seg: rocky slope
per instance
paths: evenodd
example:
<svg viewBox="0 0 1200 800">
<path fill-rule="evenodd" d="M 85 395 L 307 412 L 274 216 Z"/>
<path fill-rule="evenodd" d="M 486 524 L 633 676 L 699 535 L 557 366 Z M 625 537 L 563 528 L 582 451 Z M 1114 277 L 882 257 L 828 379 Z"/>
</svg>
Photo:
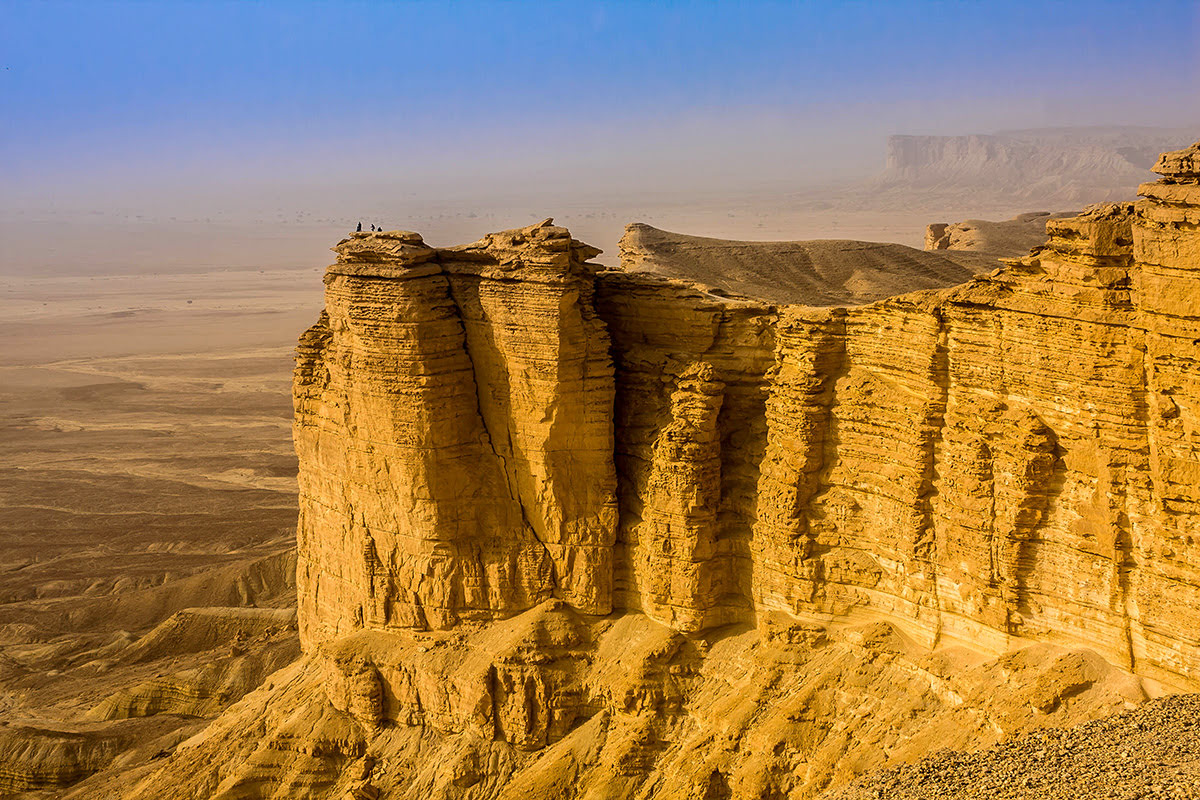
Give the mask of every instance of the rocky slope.
<svg viewBox="0 0 1200 800">
<path fill-rule="evenodd" d="M 686 279 L 588 265 L 595 251 L 548 222 L 456 248 L 431 249 L 415 233 L 356 234 L 342 243 L 326 279 L 326 313 L 301 339 L 295 386 L 297 452 L 301 462 L 299 613 L 304 655 L 172 753 L 162 766 L 129 773 L 119 787 L 124 797 L 313 798 L 754 798 L 817 797 L 872 769 L 908 762 L 939 748 L 976 749 L 1021 732 L 1097 719 L 1163 691 L 1200 685 L 1200 552 L 1192 534 L 1200 508 L 1196 367 L 1200 315 L 1193 271 L 1200 262 L 1200 145 L 1163 156 L 1141 202 L 1102 205 L 1047 224 L 1048 244 L 988 275 L 862 305 L 785 304 L 720 294 Z M 115 791 L 112 783 L 80 787 L 77 798 Z"/>
<path fill-rule="evenodd" d="M 947 252 L 929 253 L 896 244 L 847 240 L 820 240 L 785 242 L 732 241 L 666 232 L 638 222 L 628 225 L 619 244 L 622 269 L 627 272 L 642 272 L 687 280 L 713 294 L 733 294 L 779 303 L 801 303 L 807 305 L 839 305 L 868 303 L 916 289 L 938 288 L 963 282 L 978 273 L 997 268 L 996 252 L 976 253 L 960 247 Z M 1005 255 L 1020 255 L 1029 247 L 1001 247 Z M 1044 230 L 1036 242 L 1044 241 Z"/>
<path fill-rule="evenodd" d="M 1136 800 L 1143 798 L 1183 800 L 1200 796 L 1200 695 L 1180 695 L 1154 701 L 1138 709 L 1063 731 L 1048 731 L 1022 736 L 975 754 L 944 752 L 914 764 L 877 773 L 834 795 L 830 800 L 932 800 L 939 798 L 975 798 L 1061 800 L 1090 797 Z"/>
</svg>

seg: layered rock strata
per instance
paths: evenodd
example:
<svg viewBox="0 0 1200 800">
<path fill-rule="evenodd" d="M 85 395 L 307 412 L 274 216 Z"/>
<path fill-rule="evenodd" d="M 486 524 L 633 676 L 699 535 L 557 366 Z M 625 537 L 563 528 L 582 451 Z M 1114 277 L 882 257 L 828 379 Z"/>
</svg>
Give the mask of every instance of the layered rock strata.
<svg viewBox="0 0 1200 800">
<path fill-rule="evenodd" d="M 1188 395 L 1196 309 L 1191 306 L 1196 180 L 1192 155 L 1167 154 L 1142 203 L 1095 206 L 1077 218 L 1048 220 L 1049 243 L 998 272 L 947 291 L 915 293 L 859 307 L 781 306 L 711 294 L 684 282 L 586 265 L 593 251 L 547 223 L 459 248 L 431 249 L 414 234 L 357 235 L 342 243 L 327 277 L 327 315 L 303 338 L 297 374 L 297 447 L 302 461 L 301 619 L 309 645 L 358 628 L 444 629 L 463 619 L 494 620 L 556 595 L 586 614 L 611 610 L 615 574 L 618 607 L 639 609 L 683 631 L 752 618 L 761 609 L 836 615 L 863 607 L 906 619 L 934 640 L 943 629 L 990 641 L 1002 651 L 1014 636 L 1100 643 L 1122 664 L 1187 683 L 1198 673 L 1191 640 L 1166 607 L 1196 607 L 1186 587 L 1197 585 L 1186 539 L 1194 508 Z"/>
<path fill-rule="evenodd" d="M 337 246 L 338 260 L 326 276 L 326 312 L 301 340 L 297 370 L 295 440 L 299 456 L 308 466 L 300 477 L 299 588 L 302 639 L 309 645 L 360 628 L 449 628 L 464 619 L 489 620 L 524 610 L 556 593 L 586 613 L 605 614 L 611 610 L 612 547 L 616 524 L 615 475 L 612 458 L 613 379 L 608 336 L 593 307 L 593 267 L 585 262 L 596 252 L 549 223 L 496 235 L 470 246 L 437 251 L 412 232 L 354 236 Z"/>
<path fill-rule="evenodd" d="M 979 747 L 1020 731 L 1087 720 L 1144 700 L 1146 691 L 1200 686 L 1200 551 L 1193 532 L 1200 509 L 1199 375 L 1200 145 L 1163 156 L 1141 202 L 1092 206 L 1076 218 L 1048 220 L 1046 244 L 986 276 L 857 306 L 788 305 L 712 292 L 712 284 L 587 264 L 594 251 L 548 223 L 441 250 L 408 233 L 358 234 L 340 244 L 327 278 L 327 312 L 302 340 L 296 375 L 296 441 L 301 463 L 300 622 L 306 654 L 128 793 L 129 797 L 377 797 L 814 797 L 870 768 L 904 762 L 940 746 Z M 193 776 L 185 790 L 170 771 Z"/>
<path fill-rule="evenodd" d="M 1192 618 L 1200 565 L 1187 548 L 1196 461 L 1185 434 L 1193 353 L 1192 269 L 1200 264 L 1194 234 L 1194 155 L 1169 153 L 1158 164 L 1164 180 L 1144 187 L 1142 203 L 1098 206 L 1075 218 L 1048 221 L 1049 243 L 1000 271 L 951 290 L 906 295 L 867 306 L 825 309 L 736 303 L 665 286 L 653 290 L 624 275 L 600 276 L 599 307 L 612 332 L 618 364 L 618 434 L 624 564 L 639 580 L 633 606 L 685 631 L 715 603 L 691 587 L 720 574 L 728 608 L 743 607 L 746 620 L 765 609 L 834 616 L 869 611 L 902 621 L 932 644 L 945 633 L 965 637 L 1000 652 L 1027 638 L 1086 643 L 1131 669 L 1174 685 L 1192 685 L 1200 673 Z M 735 348 L 736 378 L 760 392 L 761 406 L 742 405 L 736 426 L 759 436 L 717 435 L 723 446 L 715 453 L 696 412 L 721 408 L 730 364 L 714 363 Z M 720 338 L 721 320 L 749 315 L 756 333 L 733 347 L 653 335 L 666 313 L 655 302 L 680 315 L 720 307 L 687 330 Z M 748 474 L 754 486 L 750 511 L 718 537 L 703 532 L 724 509 L 727 522 L 736 492 L 715 490 L 718 476 Z M 680 411 L 694 432 L 688 454 L 723 468 L 683 465 L 697 476 L 683 487 L 655 492 L 664 475 L 680 480 Z M 647 539 L 665 516 L 698 533 L 681 549 L 669 534 Z M 640 372 L 664 376 L 656 391 L 637 393 Z M 726 559 L 708 543 L 726 541 Z"/>
</svg>

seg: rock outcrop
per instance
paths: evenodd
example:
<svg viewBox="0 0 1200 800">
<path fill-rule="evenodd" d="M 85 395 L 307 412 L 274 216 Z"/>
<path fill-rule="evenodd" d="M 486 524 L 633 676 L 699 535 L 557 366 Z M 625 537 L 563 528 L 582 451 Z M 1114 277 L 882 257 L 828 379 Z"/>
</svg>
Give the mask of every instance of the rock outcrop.
<svg viewBox="0 0 1200 800">
<path fill-rule="evenodd" d="M 494 620 L 531 607 L 557 592 L 586 614 L 611 611 L 611 557 L 616 525 L 615 475 L 612 456 L 613 379 L 608 335 L 593 309 L 593 268 L 585 262 L 597 252 L 547 223 L 496 235 L 466 247 L 436 251 L 412 233 L 356 234 L 337 247 L 338 261 L 327 273 L 326 312 L 301 341 L 297 370 L 295 439 L 299 456 L 308 466 L 300 475 L 299 588 L 302 638 L 309 646 L 359 628 L 450 628 L 462 619 Z"/>
<path fill-rule="evenodd" d="M 1003 221 L 995 221 L 971 219 L 955 223 L 934 223 L 927 226 L 924 243 L 924 250 L 931 251 L 967 252 L 994 255 L 998 258 L 1019 256 L 1044 243 L 1046 239 L 1046 222 L 1052 219 L 1076 216 L 1079 212 L 1027 212 Z"/>
<path fill-rule="evenodd" d="M 296 440 L 301 466 L 299 616 L 305 655 L 125 790 L 128 797 L 663 798 L 815 797 L 867 770 L 910 761 L 938 747 L 979 748 L 1020 732 L 1096 719 L 1165 690 L 1200 687 L 1200 454 L 1194 436 L 1200 425 L 1200 292 L 1200 144 L 1162 157 L 1141 202 L 1094 205 L 1075 217 L 1047 221 L 1048 242 L 992 273 L 863 305 L 837 305 L 815 292 L 790 305 L 715 290 L 711 280 L 589 266 L 594 251 L 549 223 L 494 235 L 468 247 L 433 249 L 412 233 L 358 234 L 341 243 L 327 277 L 326 315 L 302 338 L 296 374 Z"/>
</svg>

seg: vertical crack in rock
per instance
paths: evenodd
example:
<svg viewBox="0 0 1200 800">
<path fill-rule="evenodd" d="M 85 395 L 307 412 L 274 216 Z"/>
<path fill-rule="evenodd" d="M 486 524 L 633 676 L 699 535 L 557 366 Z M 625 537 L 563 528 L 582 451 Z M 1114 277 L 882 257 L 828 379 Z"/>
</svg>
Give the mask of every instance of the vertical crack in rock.
<svg viewBox="0 0 1200 800">
<path fill-rule="evenodd" d="M 491 235 L 473 245 L 443 251 L 441 258 L 460 306 L 477 377 L 480 407 L 495 451 L 503 460 L 512 491 L 533 531 L 549 552 L 561 595 L 579 609 L 602 614 L 611 610 L 612 548 L 616 525 L 615 476 L 612 441 L 613 374 L 607 333 L 592 304 L 594 267 L 586 259 L 599 252 L 571 239 L 568 232 L 547 222 L 519 231 Z"/>
<path fill-rule="evenodd" d="M 773 305 L 715 296 L 686 283 L 612 271 L 597 276 L 597 309 L 612 335 L 617 381 L 615 460 L 622 488 L 618 551 L 618 588 L 623 603 L 682 630 L 694 631 L 747 618 L 752 612 L 750 530 L 756 515 L 758 472 L 766 430 L 763 408 L 766 372 L 773 360 Z"/>
<path fill-rule="evenodd" d="M 546 543 L 544 531 L 540 533 L 533 523 L 526 502 L 517 487 L 512 455 L 514 449 L 509 414 L 501 412 L 488 396 L 502 387 L 486 383 L 484 375 L 497 382 L 502 379 L 488 373 L 473 352 L 470 334 L 464 340 L 464 349 L 471 363 L 476 387 L 477 410 L 484 427 L 484 439 L 493 456 L 500 462 L 509 497 L 518 507 L 523 525 L 542 547 L 549 565 L 549 585 L 554 589 L 559 589 L 559 581 L 553 557 Z M 459 309 L 461 319 L 464 303 L 464 281 L 449 281 L 451 295 Z M 499 350 L 492 341 L 489 353 L 487 357 L 495 358 Z M 495 447 L 500 435 L 507 446 L 502 450 Z M 478 284 L 474 288 L 474 304 L 478 304 Z"/>
<path fill-rule="evenodd" d="M 714 603 L 707 616 L 706 626 L 753 619 L 753 563 L 751 551 L 752 530 L 758 514 L 758 488 L 768 432 L 766 417 L 767 373 L 774 364 L 776 308 L 733 303 L 723 313 L 718 335 L 704 356 L 705 360 L 714 364 L 724 385 L 721 405 L 716 419 L 720 458 L 719 469 L 720 481 L 716 523 L 712 592 Z"/>
<path fill-rule="evenodd" d="M 942 315 L 936 312 L 937 335 L 930 366 L 930 378 L 936 389 L 926 408 L 923 426 L 925 433 L 923 475 L 920 493 L 922 517 L 924 521 L 924 536 L 915 544 L 914 551 L 929 574 L 927 582 L 932 602 L 931 643 L 936 646 L 940 639 L 942 628 L 942 607 L 939 588 L 939 531 L 935 511 L 938 493 L 938 470 L 943 456 L 943 438 L 946 422 L 946 406 L 949 395 L 949 351 L 947 345 L 948 334 Z"/>
</svg>

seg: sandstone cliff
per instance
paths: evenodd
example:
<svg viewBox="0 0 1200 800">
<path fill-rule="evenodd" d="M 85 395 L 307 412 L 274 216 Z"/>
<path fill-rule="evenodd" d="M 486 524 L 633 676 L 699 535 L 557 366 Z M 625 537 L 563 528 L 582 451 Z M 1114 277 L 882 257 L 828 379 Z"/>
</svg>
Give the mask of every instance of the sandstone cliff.
<svg viewBox="0 0 1200 800">
<path fill-rule="evenodd" d="M 430 249 L 415 233 L 358 234 L 341 243 L 326 279 L 326 313 L 301 341 L 295 385 L 297 451 L 301 462 L 299 613 L 305 655 L 125 790 L 129 797 L 602 798 L 812 798 L 868 769 L 905 762 L 939 747 L 977 748 L 1022 731 L 1098 718 L 1165 689 L 1200 686 L 1200 552 L 1193 533 L 1200 510 L 1198 427 L 1200 144 L 1162 157 L 1141 202 L 1092 206 L 1076 218 L 1049 220 L 1047 244 L 989 274 L 864 305 L 786 304 L 713 292 L 711 282 L 589 266 L 594 251 L 547 222 L 458 248 Z"/>
<path fill-rule="evenodd" d="M 611 558 L 616 517 L 612 438 L 613 388 L 609 338 L 592 302 L 594 269 L 585 262 L 597 252 L 547 223 L 492 236 L 472 246 L 437 251 L 410 233 L 355 235 L 338 246 L 338 263 L 328 271 L 326 314 L 302 339 L 297 369 L 295 438 L 299 457 L 311 467 L 300 475 L 299 576 L 302 638 L 308 645 L 359 628 L 450 628 L 462 619 L 493 620 L 533 606 L 557 591 L 583 612 L 602 615 L 611 611 Z"/>
</svg>

